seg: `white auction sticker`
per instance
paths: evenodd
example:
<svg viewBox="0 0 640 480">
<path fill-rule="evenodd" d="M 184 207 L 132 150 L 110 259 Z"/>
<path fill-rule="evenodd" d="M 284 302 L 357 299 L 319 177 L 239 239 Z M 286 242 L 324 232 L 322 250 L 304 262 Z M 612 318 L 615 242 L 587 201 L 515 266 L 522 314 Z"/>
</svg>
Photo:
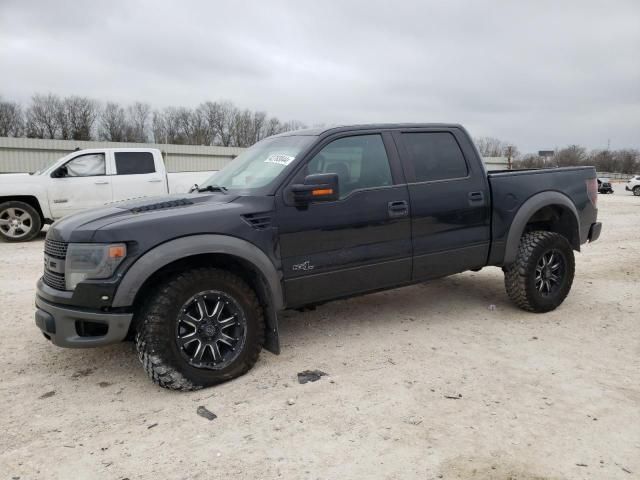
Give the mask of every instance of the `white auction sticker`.
<svg viewBox="0 0 640 480">
<path fill-rule="evenodd" d="M 289 155 L 283 154 L 272 154 L 263 162 L 268 163 L 273 163 L 282 165 L 286 166 L 290 164 L 295 158 L 295 157 Z"/>
</svg>

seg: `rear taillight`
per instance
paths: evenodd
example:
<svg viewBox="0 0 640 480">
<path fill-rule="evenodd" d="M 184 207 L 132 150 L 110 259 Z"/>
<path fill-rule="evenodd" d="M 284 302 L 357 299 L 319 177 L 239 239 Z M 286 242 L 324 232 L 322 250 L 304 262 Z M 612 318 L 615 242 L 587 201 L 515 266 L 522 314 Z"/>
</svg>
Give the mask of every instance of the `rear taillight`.
<svg viewBox="0 0 640 480">
<path fill-rule="evenodd" d="M 593 179 L 589 179 L 585 181 L 588 197 L 595 208 L 597 206 L 598 192 L 597 180 L 594 177 Z"/>
</svg>

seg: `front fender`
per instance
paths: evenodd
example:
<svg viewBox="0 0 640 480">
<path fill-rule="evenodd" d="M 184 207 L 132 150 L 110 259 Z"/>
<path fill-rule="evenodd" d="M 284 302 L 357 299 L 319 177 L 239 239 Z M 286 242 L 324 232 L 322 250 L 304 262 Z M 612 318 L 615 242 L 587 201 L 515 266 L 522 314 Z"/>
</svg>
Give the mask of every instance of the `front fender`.
<svg viewBox="0 0 640 480">
<path fill-rule="evenodd" d="M 16 197 L 32 197 L 36 199 L 42 212 L 44 218 L 52 219 L 48 200 L 47 190 L 44 186 L 37 182 L 33 181 L 26 182 L 22 183 L 20 178 L 11 179 L 14 180 L 10 183 L 8 178 L 3 178 L 4 181 L 0 183 L 0 199 L 10 199 Z"/>
<path fill-rule="evenodd" d="M 112 307 L 131 307 L 138 292 L 148 278 L 165 266 L 173 262 L 193 255 L 219 253 L 232 255 L 251 263 L 262 275 L 266 282 L 273 307 L 277 311 L 283 309 L 284 301 L 280 277 L 274 265 L 264 252 L 248 241 L 226 235 L 205 234 L 179 238 L 160 245 L 147 252 L 133 264 L 125 274 L 117 290 L 112 303 Z"/>
</svg>

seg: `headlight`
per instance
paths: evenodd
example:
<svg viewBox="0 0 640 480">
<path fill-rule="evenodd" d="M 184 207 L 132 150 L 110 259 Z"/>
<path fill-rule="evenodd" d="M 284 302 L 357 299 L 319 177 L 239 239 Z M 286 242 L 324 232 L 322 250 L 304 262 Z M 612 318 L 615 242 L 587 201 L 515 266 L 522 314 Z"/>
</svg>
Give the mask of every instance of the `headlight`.
<svg viewBox="0 0 640 480">
<path fill-rule="evenodd" d="M 121 243 L 117 244 L 89 244 L 71 243 L 68 247 L 65 265 L 65 278 L 67 290 L 74 290 L 77 284 L 86 279 L 103 279 L 111 277 L 118 266 L 126 256 L 126 245 Z"/>
</svg>

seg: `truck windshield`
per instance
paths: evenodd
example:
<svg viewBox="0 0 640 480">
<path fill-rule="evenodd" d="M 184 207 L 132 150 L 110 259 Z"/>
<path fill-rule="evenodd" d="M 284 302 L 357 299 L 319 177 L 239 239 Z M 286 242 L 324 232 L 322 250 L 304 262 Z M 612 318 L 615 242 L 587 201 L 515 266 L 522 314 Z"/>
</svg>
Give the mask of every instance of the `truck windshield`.
<svg viewBox="0 0 640 480">
<path fill-rule="evenodd" d="M 199 186 L 200 191 L 214 188 L 231 189 L 252 189 L 266 186 L 274 180 L 288 165 L 294 161 L 299 153 L 316 138 L 312 136 L 284 136 L 264 139 L 246 150 L 230 163 Z"/>
</svg>

